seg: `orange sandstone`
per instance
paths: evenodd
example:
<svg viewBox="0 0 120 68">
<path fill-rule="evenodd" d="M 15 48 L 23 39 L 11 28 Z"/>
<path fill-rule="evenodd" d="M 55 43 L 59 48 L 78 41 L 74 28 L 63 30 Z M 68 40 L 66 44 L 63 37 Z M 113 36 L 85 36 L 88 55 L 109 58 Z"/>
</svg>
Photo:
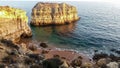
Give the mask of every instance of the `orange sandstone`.
<svg viewBox="0 0 120 68">
<path fill-rule="evenodd" d="M 26 12 L 20 9 L 14 8 L 7 6 L 0 6 L 0 38 L 3 39 L 8 39 L 9 40 L 16 41 L 16 39 L 21 38 L 19 37 L 23 35 L 24 36 L 31 36 L 32 35 L 31 30 L 28 25 L 28 17 L 26 16 Z"/>
<path fill-rule="evenodd" d="M 31 24 L 36 26 L 47 25 L 56 25 L 65 24 L 72 23 L 74 21 L 78 20 L 79 18 L 77 14 L 77 10 L 76 7 L 69 5 L 65 3 L 44 3 L 40 2 L 38 3 L 33 7 L 31 16 L 32 16 L 31 20 Z"/>
</svg>

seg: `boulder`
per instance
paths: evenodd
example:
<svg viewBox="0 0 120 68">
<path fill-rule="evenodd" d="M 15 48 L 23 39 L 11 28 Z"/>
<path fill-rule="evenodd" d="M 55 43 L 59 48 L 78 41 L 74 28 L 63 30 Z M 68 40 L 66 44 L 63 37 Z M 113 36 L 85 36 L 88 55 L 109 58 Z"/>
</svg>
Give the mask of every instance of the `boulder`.
<svg viewBox="0 0 120 68">
<path fill-rule="evenodd" d="M 42 42 L 41 44 L 40 42 L 40 47 L 47 48 L 49 46 L 47 44 Z"/>
<path fill-rule="evenodd" d="M 103 59 L 99 59 L 97 62 L 98 67 L 105 68 L 107 68 L 106 63 L 107 65 L 107 59 L 105 58 L 101 58 Z"/>
<path fill-rule="evenodd" d="M 27 56 L 25 57 L 24 58 L 24 64 L 29 65 L 34 63 L 35 61 L 35 60 L 30 58 Z"/>
<path fill-rule="evenodd" d="M 54 55 L 54 57 L 49 59 L 44 60 L 43 63 L 43 68 L 59 68 L 59 66 L 63 64 L 62 60 L 60 59 L 59 55 Z"/>
<path fill-rule="evenodd" d="M 61 60 L 63 62 L 62 65 L 59 66 L 59 68 L 69 68 L 69 65 L 65 57 L 62 57 Z"/>
<path fill-rule="evenodd" d="M 86 63 L 82 64 L 81 68 L 93 68 L 93 64 L 89 62 L 84 62 Z"/>
<path fill-rule="evenodd" d="M 37 54 L 27 54 L 27 56 L 30 56 L 28 57 L 36 60 L 39 61 L 39 60 L 43 60 L 45 58 L 41 55 Z"/>
<path fill-rule="evenodd" d="M 71 63 L 72 66 L 75 67 L 80 67 L 82 64 L 82 57 L 80 55 L 78 58 L 74 59 Z"/>
<path fill-rule="evenodd" d="M 111 63 L 107 64 L 107 67 L 110 68 L 119 68 L 119 64 L 116 62 L 109 62 Z"/>
<path fill-rule="evenodd" d="M 42 50 L 41 54 L 45 54 L 49 53 L 49 50 Z"/>
<path fill-rule="evenodd" d="M 29 48 L 30 50 L 35 51 L 37 50 L 37 47 L 34 45 L 30 45 Z"/>
</svg>

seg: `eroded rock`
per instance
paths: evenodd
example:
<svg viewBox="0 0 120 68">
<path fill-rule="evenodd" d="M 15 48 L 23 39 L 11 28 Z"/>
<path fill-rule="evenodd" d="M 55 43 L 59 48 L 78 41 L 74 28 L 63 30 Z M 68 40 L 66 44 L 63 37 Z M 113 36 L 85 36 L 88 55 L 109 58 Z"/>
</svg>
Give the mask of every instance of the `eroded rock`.
<svg viewBox="0 0 120 68">
<path fill-rule="evenodd" d="M 119 64 L 116 62 L 109 62 L 111 63 L 107 64 L 107 67 L 110 68 L 119 68 Z"/>
<path fill-rule="evenodd" d="M 82 59 L 83 59 L 80 55 L 78 58 L 74 59 L 71 63 L 72 67 L 80 67 L 82 64 Z"/>
<path fill-rule="evenodd" d="M 107 60 L 108 59 L 103 58 L 101 60 L 100 58 L 97 62 L 97 64 L 99 67 L 103 67 L 106 68 Z"/>
<path fill-rule="evenodd" d="M 18 41 L 19 39 L 23 34 L 27 36 L 31 36 L 32 35 L 31 30 L 28 25 L 28 17 L 26 16 L 26 12 L 25 11 L 20 9 L 14 8 L 7 6 L 0 6 L 0 39 L 5 39 L 14 41 Z"/>
<path fill-rule="evenodd" d="M 48 25 L 56 25 L 65 24 L 72 23 L 74 21 L 78 20 L 79 18 L 77 14 L 77 10 L 76 7 L 70 5 L 65 3 L 44 3 L 40 2 L 38 3 L 33 7 L 32 12 L 31 24 L 36 26 L 40 26 L 43 25 L 41 26 Z"/>
</svg>

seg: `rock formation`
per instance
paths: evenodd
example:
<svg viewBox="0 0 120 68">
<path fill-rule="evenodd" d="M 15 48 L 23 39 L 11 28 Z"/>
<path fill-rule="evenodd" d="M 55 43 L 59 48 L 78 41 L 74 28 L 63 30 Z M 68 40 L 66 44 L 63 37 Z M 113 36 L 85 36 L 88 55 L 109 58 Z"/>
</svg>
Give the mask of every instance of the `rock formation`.
<svg viewBox="0 0 120 68">
<path fill-rule="evenodd" d="M 14 8 L 7 6 L 0 6 L 0 38 L 5 39 L 11 40 L 14 41 L 20 37 L 21 36 L 29 36 L 33 35 L 31 34 L 31 30 L 28 25 L 28 17 L 26 16 L 26 12 L 20 9 Z"/>
<path fill-rule="evenodd" d="M 65 24 L 72 23 L 74 21 L 78 20 L 79 18 L 77 14 L 77 10 L 76 7 L 69 5 L 65 3 L 59 3 L 61 4 L 57 3 L 44 3 L 40 2 L 38 3 L 33 7 L 32 12 L 31 24 L 36 26 L 47 25 L 52 25 L 50 24 L 54 25 L 52 24 L 56 25 Z"/>
<path fill-rule="evenodd" d="M 42 66 L 40 61 L 43 61 L 44 57 L 41 56 L 43 55 L 37 54 L 33 54 L 35 53 L 25 47 L 27 47 L 27 45 L 23 43 L 19 44 L 13 43 L 13 42 L 9 40 L 5 40 L 4 39 L 0 40 L 0 54 L 1 52 L 0 59 L 0 68 L 44 68 L 39 66 Z M 38 67 L 36 67 L 37 64 Z"/>
</svg>

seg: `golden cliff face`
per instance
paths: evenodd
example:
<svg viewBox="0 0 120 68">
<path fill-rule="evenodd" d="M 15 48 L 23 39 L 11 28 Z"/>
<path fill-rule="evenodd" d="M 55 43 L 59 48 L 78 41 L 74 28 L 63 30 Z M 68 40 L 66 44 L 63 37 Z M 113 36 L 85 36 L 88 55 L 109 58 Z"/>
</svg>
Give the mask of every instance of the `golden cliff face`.
<svg viewBox="0 0 120 68">
<path fill-rule="evenodd" d="M 7 6 L 0 6 L 0 38 L 11 40 L 15 41 L 17 38 L 21 38 L 19 37 L 23 35 L 26 36 L 24 35 L 29 36 L 33 35 L 31 34 L 31 30 L 28 25 L 27 22 L 28 24 L 28 17 L 26 16 L 26 12 L 20 9 L 14 8 Z"/>
<path fill-rule="evenodd" d="M 79 18 L 77 14 L 77 10 L 76 7 L 69 5 L 65 3 L 59 3 L 61 4 L 55 3 L 42 3 L 40 2 L 38 3 L 33 7 L 32 12 L 31 24 L 38 26 L 45 25 L 49 25 L 53 24 L 57 25 L 62 24 L 72 23 L 74 21 L 78 20 Z"/>
</svg>

